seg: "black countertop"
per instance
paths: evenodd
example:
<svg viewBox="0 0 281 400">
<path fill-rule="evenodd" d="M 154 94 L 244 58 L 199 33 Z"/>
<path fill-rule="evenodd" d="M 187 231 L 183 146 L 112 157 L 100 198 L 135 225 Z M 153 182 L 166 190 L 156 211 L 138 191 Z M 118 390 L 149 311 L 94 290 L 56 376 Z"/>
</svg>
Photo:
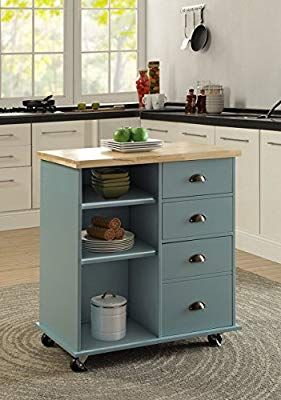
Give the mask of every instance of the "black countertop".
<svg viewBox="0 0 281 400">
<path fill-rule="evenodd" d="M 0 125 L 15 124 L 32 123 L 83 120 L 94 120 L 114 118 L 123 118 L 140 117 L 147 120 L 153 120 L 177 122 L 182 122 L 194 124 L 221 126 L 240 128 L 259 129 L 281 131 L 281 113 L 277 112 L 271 119 L 259 119 L 258 116 L 266 113 L 266 110 L 240 109 L 229 108 L 219 115 L 186 115 L 184 112 L 184 103 L 167 103 L 165 110 L 157 111 L 148 111 L 142 110 L 140 111 L 136 103 L 126 103 L 124 109 L 119 109 L 91 111 L 92 110 L 82 111 L 78 111 L 72 106 L 58 107 L 58 112 L 54 113 L 5 114 L 0 114 Z M 108 108 L 108 105 L 103 106 Z"/>
</svg>

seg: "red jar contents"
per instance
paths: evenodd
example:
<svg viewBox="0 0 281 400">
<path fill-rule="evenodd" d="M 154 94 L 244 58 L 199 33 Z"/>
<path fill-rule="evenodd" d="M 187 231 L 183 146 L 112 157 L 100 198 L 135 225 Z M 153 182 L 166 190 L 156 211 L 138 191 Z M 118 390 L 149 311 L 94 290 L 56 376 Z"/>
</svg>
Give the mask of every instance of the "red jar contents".
<svg viewBox="0 0 281 400">
<path fill-rule="evenodd" d="M 139 106 L 140 107 L 144 107 L 143 101 L 144 95 L 149 94 L 150 92 L 150 80 L 147 74 L 147 70 L 140 70 L 139 72 L 140 76 L 136 82 L 136 86 L 138 94 Z"/>
<path fill-rule="evenodd" d="M 160 62 L 158 61 L 150 61 L 148 64 L 149 71 L 150 87 L 150 94 L 159 94 L 160 92 Z"/>
</svg>

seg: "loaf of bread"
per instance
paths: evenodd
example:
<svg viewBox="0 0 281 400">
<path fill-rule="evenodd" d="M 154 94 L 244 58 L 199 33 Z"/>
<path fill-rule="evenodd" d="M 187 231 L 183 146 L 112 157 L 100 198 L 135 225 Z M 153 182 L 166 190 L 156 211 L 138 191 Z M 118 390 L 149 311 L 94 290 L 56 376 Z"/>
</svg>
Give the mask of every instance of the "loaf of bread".
<svg viewBox="0 0 281 400">
<path fill-rule="evenodd" d="M 94 216 L 92 219 L 92 223 L 95 227 L 96 226 L 109 229 L 117 230 L 121 228 L 121 222 L 119 218 L 110 218 L 102 216 Z"/>
<path fill-rule="evenodd" d="M 122 228 L 118 228 L 120 229 L 115 230 L 115 239 L 120 240 L 124 238 L 125 234 L 125 230 Z"/>
<path fill-rule="evenodd" d="M 91 226 L 88 227 L 87 230 L 88 235 L 94 238 L 100 239 L 108 241 L 110 240 L 114 240 L 116 237 L 115 231 L 113 229 L 109 229 L 91 225 Z"/>
</svg>

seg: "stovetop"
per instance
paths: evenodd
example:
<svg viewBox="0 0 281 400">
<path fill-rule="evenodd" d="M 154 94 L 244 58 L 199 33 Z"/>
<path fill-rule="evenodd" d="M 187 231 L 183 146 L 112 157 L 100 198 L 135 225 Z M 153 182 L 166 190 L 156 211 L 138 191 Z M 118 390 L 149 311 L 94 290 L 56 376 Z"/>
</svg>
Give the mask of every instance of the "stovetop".
<svg viewBox="0 0 281 400">
<path fill-rule="evenodd" d="M 54 100 L 52 95 L 50 95 L 43 99 L 25 100 L 21 103 L 23 103 L 23 107 L 0 108 L 0 114 L 8 115 L 23 114 L 44 113 L 52 113 L 56 112 L 55 100 Z"/>
</svg>

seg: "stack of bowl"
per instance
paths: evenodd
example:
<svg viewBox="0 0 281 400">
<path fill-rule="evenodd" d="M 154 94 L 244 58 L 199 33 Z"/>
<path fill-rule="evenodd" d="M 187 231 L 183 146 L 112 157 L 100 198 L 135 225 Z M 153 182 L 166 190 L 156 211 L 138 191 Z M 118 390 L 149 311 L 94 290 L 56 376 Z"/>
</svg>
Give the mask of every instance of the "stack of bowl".
<svg viewBox="0 0 281 400">
<path fill-rule="evenodd" d="M 102 168 L 98 169 L 91 169 L 91 180 L 90 182 L 91 186 L 97 193 L 102 195 L 106 199 L 117 198 L 125 194 L 129 191 L 130 185 L 130 179 L 129 172 L 123 169 L 119 168 Z"/>
<path fill-rule="evenodd" d="M 214 85 L 213 84 L 205 86 L 206 98 L 206 107 L 207 113 L 212 114 L 219 114 L 223 112 L 224 106 L 224 96 L 223 87 L 220 85 Z"/>
</svg>

